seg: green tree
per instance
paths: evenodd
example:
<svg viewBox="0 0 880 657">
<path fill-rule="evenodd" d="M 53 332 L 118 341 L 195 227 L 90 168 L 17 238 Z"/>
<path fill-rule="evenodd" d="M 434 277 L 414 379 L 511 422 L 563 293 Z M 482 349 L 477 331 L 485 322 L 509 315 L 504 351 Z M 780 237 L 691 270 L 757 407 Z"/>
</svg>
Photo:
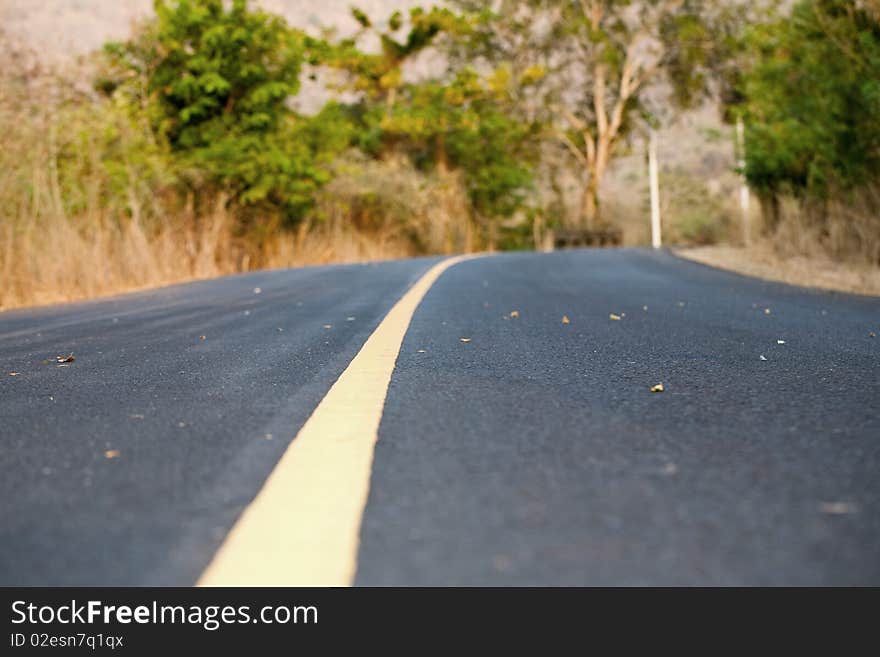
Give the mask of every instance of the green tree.
<svg viewBox="0 0 880 657">
<path fill-rule="evenodd" d="M 587 227 L 600 224 L 600 186 L 612 158 L 640 120 L 650 123 L 655 121 L 644 101 L 648 91 L 663 89 L 665 83 L 673 89 L 672 99 L 686 105 L 703 92 L 707 83 L 713 45 L 708 18 L 716 3 L 693 0 L 526 0 L 501 0 L 492 12 L 475 0 L 458 0 L 457 4 L 476 13 L 480 20 L 468 50 L 496 63 L 506 62 L 514 72 L 533 77 L 542 76 L 541 83 L 520 98 L 528 113 L 545 114 L 547 124 L 583 173 L 580 219 Z"/>
<path fill-rule="evenodd" d="M 309 204 L 314 191 L 328 176 L 315 162 L 315 151 L 299 137 L 305 121 L 290 110 L 288 100 L 300 90 L 299 76 L 305 55 L 305 39 L 301 32 L 289 28 L 281 18 L 250 7 L 247 0 L 155 0 L 156 20 L 129 42 L 106 46 L 118 73 L 116 80 L 102 85 L 105 90 L 116 93 L 121 91 L 142 97 L 156 135 L 168 145 L 178 162 L 183 176 L 192 186 L 208 187 L 245 206 L 267 205 L 281 209 L 289 217 L 298 217 Z M 135 89 L 133 81 L 143 81 Z"/>
<path fill-rule="evenodd" d="M 535 157 L 536 126 L 518 120 L 510 111 L 508 80 L 502 71 L 483 78 L 471 69 L 466 68 L 454 73 L 449 80 L 432 80 L 405 86 L 395 106 L 382 116 L 380 127 L 387 138 L 396 142 L 420 165 L 443 175 L 454 169 L 461 173 L 475 214 L 485 218 L 508 216 L 523 206 L 532 184 L 532 167 Z"/>
<path fill-rule="evenodd" d="M 381 53 L 366 53 L 359 50 L 358 36 L 329 46 L 320 60 L 349 74 L 349 90 L 361 92 L 352 114 L 358 118 L 358 146 L 378 158 L 402 153 L 421 169 L 443 177 L 454 171 L 462 179 L 475 217 L 483 221 L 493 234 L 495 218 L 510 215 L 523 206 L 532 182 L 532 166 L 535 153 L 535 124 L 520 119 L 513 111 L 511 80 L 503 68 L 482 77 L 460 60 L 450 58 L 446 69 L 440 76 L 415 82 L 404 80 L 403 67 L 409 58 L 433 45 L 443 54 L 451 43 L 467 34 L 473 25 L 472 17 L 437 8 L 428 11 L 418 8 L 411 11 L 408 23 L 398 14 L 391 15 L 386 32 L 378 30 L 372 20 L 358 9 L 353 11 L 364 32 L 373 31 L 380 37 Z"/>
<path fill-rule="evenodd" d="M 745 172 L 749 182 L 769 204 L 771 224 L 776 220 L 772 209 L 776 195 L 787 193 L 803 198 L 823 199 L 878 181 L 880 169 L 880 17 L 871 3 L 858 3 L 845 0 L 802 0 L 793 7 L 790 15 L 750 30 L 746 42 L 751 60 L 740 86 L 745 97 L 747 155 Z"/>
<path fill-rule="evenodd" d="M 315 54 L 314 62 L 345 71 L 349 76 L 348 89 L 364 94 L 366 98 L 389 108 L 394 105 L 399 89 L 404 85 L 403 64 L 433 44 L 439 36 L 445 33 L 454 33 L 466 28 L 460 18 L 448 9 L 435 7 L 428 10 L 419 7 L 411 8 L 407 22 L 399 11 L 389 16 L 386 29 L 380 29 L 368 15 L 354 6 L 350 12 L 361 27 L 358 34 L 335 43 L 310 39 L 309 43 Z M 377 37 L 381 46 L 379 53 L 365 52 L 359 46 L 359 42 L 368 34 Z"/>
</svg>

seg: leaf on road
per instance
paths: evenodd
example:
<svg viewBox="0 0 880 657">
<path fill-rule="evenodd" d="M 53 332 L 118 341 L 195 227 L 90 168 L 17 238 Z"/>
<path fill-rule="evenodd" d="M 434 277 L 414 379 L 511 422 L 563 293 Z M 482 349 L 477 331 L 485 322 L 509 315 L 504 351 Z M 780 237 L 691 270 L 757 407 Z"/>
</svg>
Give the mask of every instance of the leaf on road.
<svg viewBox="0 0 880 657">
<path fill-rule="evenodd" d="M 517 310 L 515 310 L 510 312 L 510 317 L 513 318 L 518 318 L 519 316 L 519 311 Z"/>
<path fill-rule="evenodd" d="M 115 449 L 109 449 L 111 450 L 106 450 L 104 454 L 106 459 L 114 459 L 120 457 L 120 451 Z"/>
<path fill-rule="evenodd" d="M 463 343 L 467 343 L 471 342 L 471 338 L 469 338 L 461 337 L 460 340 Z"/>
<path fill-rule="evenodd" d="M 763 361 L 767 361 L 768 359 L 763 355 L 759 355 L 760 360 Z"/>
<path fill-rule="evenodd" d="M 662 382 L 651 387 L 650 391 L 653 393 L 663 392 L 664 390 L 664 386 Z"/>
<path fill-rule="evenodd" d="M 872 331 L 868 334 L 869 337 L 874 338 L 876 337 L 876 333 Z"/>
<path fill-rule="evenodd" d="M 826 514 L 833 515 L 841 515 L 854 514 L 858 512 L 858 507 L 854 504 L 846 502 L 823 502 L 820 506 L 821 511 Z"/>
<path fill-rule="evenodd" d="M 74 353 L 71 353 L 67 356 L 56 356 L 56 363 L 70 363 L 75 361 Z"/>
<path fill-rule="evenodd" d="M 570 320 L 567 315 L 564 315 L 562 318 L 562 324 L 570 324 Z"/>
<path fill-rule="evenodd" d="M 199 338 L 200 341 L 204 341 L 206 340 L 206 336 L 204 335 L 200 335 Z"/>
<path fill-rule="evenodd" d="M 609 315 L 609 319 L 615 321 L 619 321 L 623 318 L 621 317 L 623 316 L 612 313 L 610 314 Z"/>
</svg>

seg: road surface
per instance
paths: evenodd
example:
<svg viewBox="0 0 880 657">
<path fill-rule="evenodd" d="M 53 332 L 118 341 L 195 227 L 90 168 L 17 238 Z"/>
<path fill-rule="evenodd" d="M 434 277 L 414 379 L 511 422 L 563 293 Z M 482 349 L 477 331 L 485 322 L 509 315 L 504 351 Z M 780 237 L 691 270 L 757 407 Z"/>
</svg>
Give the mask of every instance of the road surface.
<svg viewBox="0 0 880 657">
<path fill-rule="evenodd" d="M 352 583 L 359 585 L 838 585 L 880 584 L 880 337 L 880 300 L 803 289 L 746 278 L 645 250 L 586 250 L 539 254 L 507 254 L 476 258 L 451 265 L 425 292 L 408 325 L 380 411 L 377 441 L 363 481 L 365 501 L 354 526 Z M 189 585 L 197 582 L 284 463 L 306 422 L 395 304 L 440 258 L 250 274 L 184 285 L 97 302 L 0 313 L 0 585 Z M 340 464 L 314 451 L 309 467 L 331 481 L 343 501 L 361 485 L 348 475 L 332 479 Z M 303 526 L 277 495 L 269 517 L 304 537 L 335 530 Z M 305 490 L 297 503 L 312 504 Z M 75 362 L 56 362 L 73 352 Z"/>
</svg>

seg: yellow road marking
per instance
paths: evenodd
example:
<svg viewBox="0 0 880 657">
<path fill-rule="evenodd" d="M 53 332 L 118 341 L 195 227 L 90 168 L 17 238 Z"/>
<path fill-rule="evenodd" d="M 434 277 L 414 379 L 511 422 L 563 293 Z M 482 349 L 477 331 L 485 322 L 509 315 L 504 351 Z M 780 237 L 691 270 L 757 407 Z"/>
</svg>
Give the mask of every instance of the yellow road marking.
<svg viewBox="0 0 880 657">
<path fill-rule="evenodd" d="M 389 383 L 406 330 L 420 301 L 444 270 L 470 256 L 448 258 L 431 268 L 395 304 L 302 427 L 251 504 L 245 509 L 199 580 L 199 586 L 350 586 L 355 574 L 361 520 L 368 496 L 374 449 Z"/>
</svg>

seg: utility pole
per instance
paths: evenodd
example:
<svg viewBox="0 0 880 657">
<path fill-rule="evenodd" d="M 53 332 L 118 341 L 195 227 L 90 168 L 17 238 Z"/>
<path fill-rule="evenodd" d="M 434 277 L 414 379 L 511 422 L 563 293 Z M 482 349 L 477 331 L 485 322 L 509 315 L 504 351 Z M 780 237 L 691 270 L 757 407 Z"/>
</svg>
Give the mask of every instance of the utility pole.
<svg viewBox="0 0 880 657">
<path fill-rule="evenodd" d="M 736 143 L 737 165 L 741 177 L 739 200 L 741 212 L 743 233 L 743 241 L 745 246 L 748 246 L 750 242 L 750 194 L 745 175 L 745 146 L 744 123 L 742 117 L 738 115 L 736 123 Z"/>
<path fill-rule="evenodd" d="M 651 204 L 651 225 L 652 245 L 654 249 L 658 249 L 662 246 L 661 231 L 658 164 L 657 159 L 657 137 L 655 129 L 651 127 L 648 148 L 649 171 Z"/>
</svg>

